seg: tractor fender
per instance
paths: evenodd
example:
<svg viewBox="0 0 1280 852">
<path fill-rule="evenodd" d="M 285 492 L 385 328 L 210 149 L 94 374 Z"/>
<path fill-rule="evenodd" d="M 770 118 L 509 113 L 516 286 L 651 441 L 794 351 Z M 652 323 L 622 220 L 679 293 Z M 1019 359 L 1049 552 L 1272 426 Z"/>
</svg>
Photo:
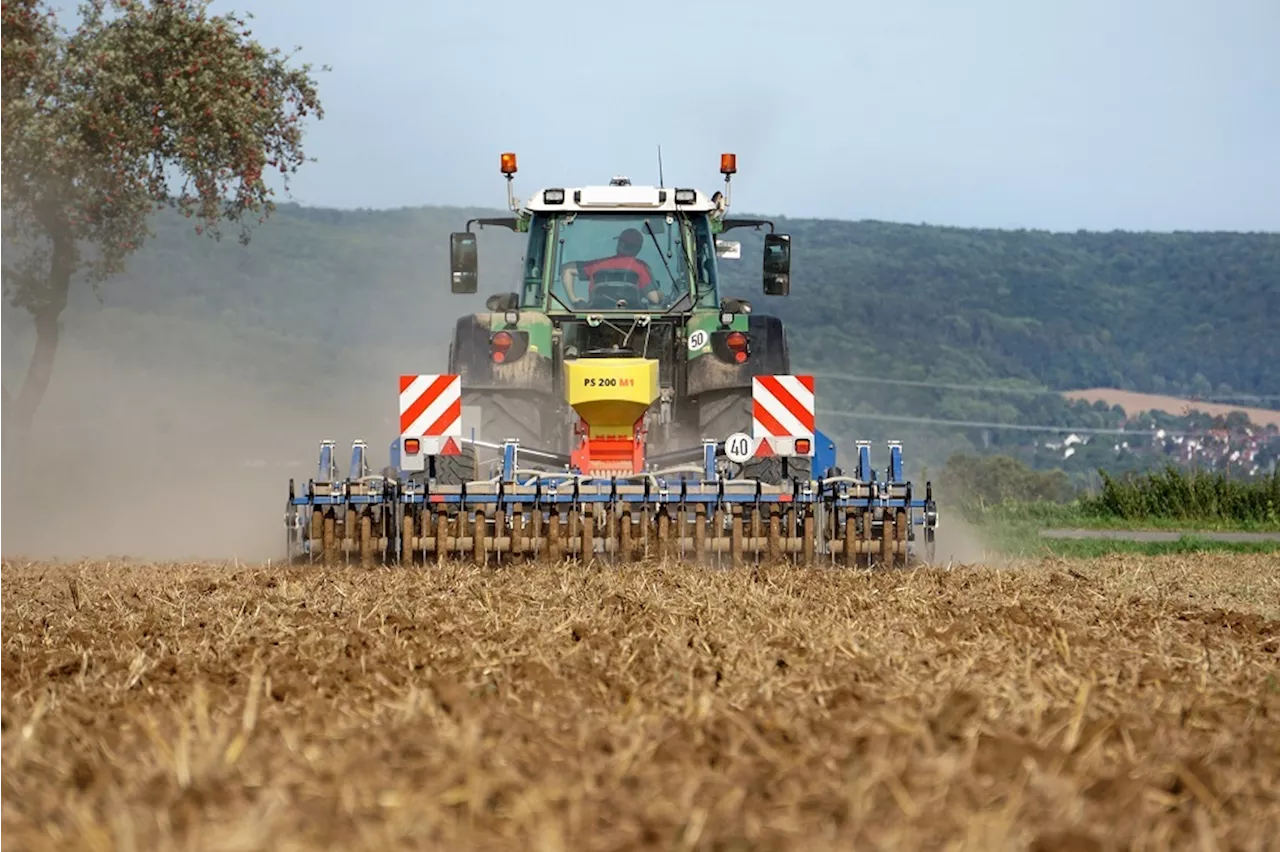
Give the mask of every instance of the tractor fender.
<svg viewBox="0 0 1280 852">
<path fill-rule="evenodd" d="M 537 390 L 545 393 L 553 385 L 553 361 L 547 354 L 533 351 L 518 345 L 518 356 L 505 363 L 494 363 L 490 346 L 492 314 L 485 312 L 462 317 L 457 320 L 450 349 L 449 372 L 460 375 L 463 388 L 479 390 Z"/>
<path fill-rule="evenodd" d="M 751 387 L 753 377 L 760 375 L 785 374 L 790 370 L 789 351 L 784 327 L 779 317 L 768 315 L 749 315 L 748 320 L 749 357 L 745 364 L 736 364 L 728 356 L 717 351 L 714 333 L 712 351 L 688 362 L 686 388 L 689 396 L 697 397 L 705 393 Z"/>
</svg>

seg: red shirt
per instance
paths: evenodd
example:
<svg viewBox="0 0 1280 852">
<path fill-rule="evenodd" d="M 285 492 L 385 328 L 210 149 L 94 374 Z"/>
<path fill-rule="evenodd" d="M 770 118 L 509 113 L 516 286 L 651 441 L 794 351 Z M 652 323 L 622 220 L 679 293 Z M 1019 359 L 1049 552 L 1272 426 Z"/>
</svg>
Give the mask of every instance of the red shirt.
<svg viewBox="0 0 1280 852">
<path fill-rule="evenodd" d="M 611 270 L 622 270 L 634 272 L 639 276 L 638 287 L 642 292 L 653 285 L 653 277 L 647 264 L 635 257 L 622 255 L 581 263 L 581 273 L 589 278 L 589 289 L 593 289 L 595 285 L 594 277 L 597 272 Z"/>
</svg>

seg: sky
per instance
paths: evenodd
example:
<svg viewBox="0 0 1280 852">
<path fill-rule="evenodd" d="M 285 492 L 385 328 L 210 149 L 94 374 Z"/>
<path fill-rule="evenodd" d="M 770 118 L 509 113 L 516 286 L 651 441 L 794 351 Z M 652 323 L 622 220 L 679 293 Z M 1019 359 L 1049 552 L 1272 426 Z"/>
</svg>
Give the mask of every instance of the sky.
<svg viewBox="0 0 1280 852">
<path fill-rule="evenodd" d="M 308 125 L 307 152 L 317 158 L 294 177 L 293 200 L 318 206 L 382 208 L 427 205 L 505 206 L 505 187 L 497 166 L 502 151 L 518 153 L 517 197 L 526 198 L 540 187 L 605 183 L 614 175 L 657 183 L 657 146 L 661 144 L 666 182 L 716 190 L 720 152 L 737 153 L 733 198 L 737 212 L 1004 228 L 1280 231 L 1280 3 L 1276 0 L 802 0 L 651 0 L 642 4 L 599 0 L 442 2 L 427 0 L 216 0 L 213 11 L 252 11 L 254 37 L 269 45 L 303 48 L 300 60 L 333 67 L 317 75 L 326 118 Z"/>
</svg>

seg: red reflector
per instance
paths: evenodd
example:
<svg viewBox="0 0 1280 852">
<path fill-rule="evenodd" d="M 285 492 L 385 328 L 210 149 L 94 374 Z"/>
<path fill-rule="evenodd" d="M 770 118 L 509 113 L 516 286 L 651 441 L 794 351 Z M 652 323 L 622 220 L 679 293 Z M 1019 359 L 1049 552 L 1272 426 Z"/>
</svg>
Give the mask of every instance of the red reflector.
<svg viewBox="0 0 1280 852">
<path fill-rule="evenodd" d="M 797 439 L 795 443 L 795 449 L 798 454 L 807 454 L 810 449 L 810 443 L 809 439 Z"/>
<path fill-rule="evenodd" d="M 500 350 L 492 352 L 492 358 L 493 362 L 498 363 L 503 363 L 505 360 L 505 353 Z"/>
<path fill-rule="evenodd" d="M 746 361 L 748 357 L 746 351 L 737 351 L 734 356 L 736 363 L 742 363 Z"/>
<path fill-rule="evenodd" d="M 726 342 L 729 347 L 734 350 L 743 350 L 746 346 L 747 340 L 746 335 L 739 331 L 733 331 L 728 334 L 726 338 Z"/>
<path fill-rule="evenodd" d="M 420 448 L 420 440 L 415 438 L 404 439 L 404 452 L 411 455 L 419 453 Z"/>
</svg>

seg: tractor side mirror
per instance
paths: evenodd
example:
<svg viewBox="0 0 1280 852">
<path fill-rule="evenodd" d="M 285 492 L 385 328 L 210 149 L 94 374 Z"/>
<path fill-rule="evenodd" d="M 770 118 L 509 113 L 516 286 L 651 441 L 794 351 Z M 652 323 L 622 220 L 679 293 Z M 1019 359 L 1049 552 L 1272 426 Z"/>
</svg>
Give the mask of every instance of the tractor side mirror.
<svg viewBox="0 0 1280 852">
<path fill-rule="evenodd" d="M 469 232 L 458 232 L 450 235 L 451 292 L 468 294 L 476 293 L 478 288 L 478 256 L 476 235 Z"/>
<path fill-rule="evenodd" d="M 789 294 L 790 280 L 790 251 L 791 247 L 790 236 L 786 234 L 769 233 L 765 235 L 763 263 L 763 290 L 766 295 L 784 296 Z"/>
</svg>

